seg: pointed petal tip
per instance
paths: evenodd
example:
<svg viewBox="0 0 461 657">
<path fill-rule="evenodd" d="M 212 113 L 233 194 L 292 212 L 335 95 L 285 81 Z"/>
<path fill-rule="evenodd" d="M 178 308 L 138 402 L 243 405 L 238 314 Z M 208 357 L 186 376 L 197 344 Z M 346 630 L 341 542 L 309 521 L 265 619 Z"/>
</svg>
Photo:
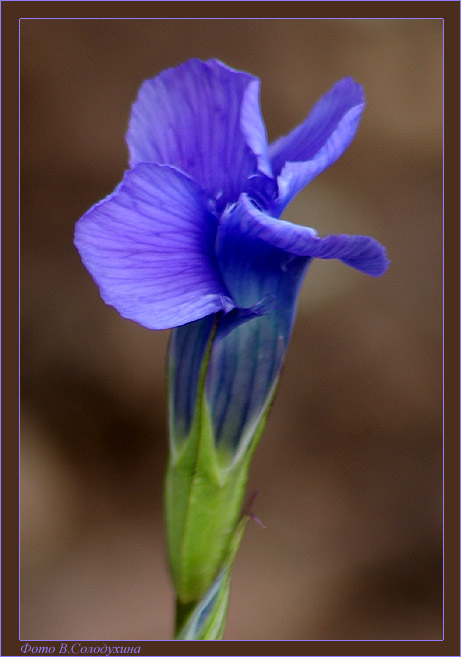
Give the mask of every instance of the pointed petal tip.
<svg viewBox="0 0 461 657">
<path fill-rule="evenodd" d="M 260 301 L 248 308 L 233 305 L 228 311 L 225 311 L 219 322 L 216 340 L 221 340 L 237 327 L 251 320 L 268 314 L 276 310 L 277 305 L 273 294 L 266 294 Z"/>
<path fill-rule="evenodd" d="M 366 104 L 365 92 L 363 86 L 351 76 L 346 76 L 335 83 L 332 88 L 331 92 L 341 93 L 342 96 L 347 96 L 350 100 L 351 104 L 354 100 L 356 104 Z"/>
<path fill-rule="evenodd" d="M 338 254 L 338 259 L 345 264 L 373 277 L 380 277 L 386 272 L 390 265 L 390 261 L 387 256 L 386 248 L 379 242 L 372 237 L 364 236 L 348 236 L 344 235 L 339 237 L 349 240 L 351 247 L 351 254 L 346 257 L 340 257 Z"/>
</svg>

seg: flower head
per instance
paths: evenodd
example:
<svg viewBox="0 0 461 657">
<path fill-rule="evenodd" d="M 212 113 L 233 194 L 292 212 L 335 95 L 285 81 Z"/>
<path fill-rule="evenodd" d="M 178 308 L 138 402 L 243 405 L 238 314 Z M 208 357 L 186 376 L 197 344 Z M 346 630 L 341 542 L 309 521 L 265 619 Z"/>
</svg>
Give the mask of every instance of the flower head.
<svg viewBox="0 0 461 657">
<path fill-rule="evenodd" d="M 182 327 L 174 331 L 170 355 L 173 369 L 172 386 L 173 443 L 179 443 L 190 431 L 201 362 L 216 316 L 219 324 L 206 378 L 206 392 L 217 443 L 234 452 L 243 445 L 266 408 L 278 376 L 292 329 L 298 292 L 308 266 L 313 258 L 335 258 L 374 277 L 382 274 L 388 265 L 384 248 L 371 237 L 342 235 L 319 237 L 314 229 L 293 224 L 279 217 L 292 198 L 316 176 L 338 159 L 354 138 L 365 104 L 362 87 L 350 78 L 342 79 L 317 103 L 305 121 L 286 136 L 269 145 L 259 105 L 259 80 L 247 73 L 236 71 L 216 60 L 191 60 L 144 83 L 133 107 L 127 137 L 131 167 L 113 193 L 90 209 L 77 223 L 74 239 L 83 261 L 99 287 L 103 299 L 123 315 L 151 329 Z"/>
</svg>

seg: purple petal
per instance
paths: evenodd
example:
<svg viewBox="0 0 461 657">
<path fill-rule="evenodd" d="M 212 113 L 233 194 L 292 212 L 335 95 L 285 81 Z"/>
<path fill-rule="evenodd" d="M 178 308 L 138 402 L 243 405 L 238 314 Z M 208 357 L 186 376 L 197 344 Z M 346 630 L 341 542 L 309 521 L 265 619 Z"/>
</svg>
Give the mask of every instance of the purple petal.
<svg viewBox="0 0 461 657">
<path fill-rule="evenodd" d="M 178 326 L 222 310 L 230 310 L 234 305 L 219 273 L 214 252 L 216 229 L 216 219 L 207 209 L 202 193 L 195 183 L 181 172 L 169 167 L 152 164 L 141 164 L 125 174 L 123 181 L 113 194 L 90 209 L 76 224 L 75 243 L 85 265 L 99 287 L 103 300 L 117 309 L 120 314 L 149 328 L 160 329 Z"/>
<path fill-rule="evenodd" d="M 260 106 L 260 80 L 255 78 L 248 85 L 244 94 L 241 112 L 241 127 L 249 146 L 258 159 L 258 169 L 268 177 L 272 177 L 272 167 L 269 159 L 266 127 L 262 118 Z"/>
<path fill-rule="evenodd" d="M 264 144 L 265 130 L 259 107 L 259 81 L 248 73 L 236 71 L 216 60 L 205 61 L 191 60 L 175 68 L 166 70 L 156 77 L 144 83 L 133 106 L 127 137 L 131 166 L 144 162 L 149 162 L 172 165 L 187 173 L 213 198 L 217 200 L 218 212 L 229 202 L 236 201 L 242 191 L 246 190 L 247 179 L 260 170 L 268 176 L 270 169 L 266 145 Z"/>
<path fill-rule="evenodd" d="M 275 219 L 258 210 L 246 196 L 242 195 L 241 199 L 230 217 L 225 221 L 231 221 L 234 225 L 238 224 L 242 240 L 253 239 L 257 238 L 264 242 L 293 255 L 324 259 L 338 259 L 344 263 L 358 270 L 373 276 L 380 276 L 385 272 L 389 264 L 384 247 L 371 237 L 358 235 L 331 235 L 324 237 L 318 237 L 314 229 L 298 225 L 279 219 Z"/>
<path fill-rule="evenodd" d="M 319 100 L 305 121 L 286 136 L 280 138 L 269 146 L 269 154 L 273 169 L 279 185 L 279 200 L 271 210 L 278 216 L 290 200 L 315 177 L 336 161 L 344 152 L 351 142 L 356 133 L 365 104 L 364 89 L 349 76 L 337 82 L 330 91 Z"/>
</svg>

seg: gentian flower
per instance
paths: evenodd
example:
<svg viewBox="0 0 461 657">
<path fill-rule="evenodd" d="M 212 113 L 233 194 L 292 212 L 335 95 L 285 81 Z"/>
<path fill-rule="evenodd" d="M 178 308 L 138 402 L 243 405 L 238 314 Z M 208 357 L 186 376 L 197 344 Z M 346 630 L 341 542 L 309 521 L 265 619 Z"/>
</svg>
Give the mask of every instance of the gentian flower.
<svg viewBox="0 0 461 657">
<path fill-rule="evenodd" d="M 202 401 L 206 410 L 209 441 L 215 451 L 217 472 L 229 472 L 233 465 L 254 449 L 273 394 L 292 331 L 299 289 L 312 259 L 335 259 L 372 276 L 380 276 L 389 266 L 383 246 L 370 237 L 342 235 L 319 236 L 313 228 L 292 224 L 281 214 L 296 194 L 342 155 L 355 135 L 365 104 L 363 88 L 349 77 L 340 81 L 316 104 L 304 122 L 287 135 L 269 145 L 259 105 L 259 80 L 248 73 L 237 71 L 216 60 L 191 60 L 144 83 L 133 106 L 127 137 L 131 166 L 115 191 L 88 211 L 76 224 L 75 243 L 105 302 L 115 307 L 121 315 L 152 329 L 174 328 L 170 345 L 170 419 L 172 460 L 188 448 Z M 176 573 L 176 587 L 183 602 L 197 599 L 212 582 L 236 521 L 234 510 L 215 560 L 202 581 Z M 170 542 L 184 543 L 184 536 L 171 531 Z M 169 515 L 184 514 L 169 507 Z M 241 502 L 242 485 L 235 499 Z"/>
</svg>

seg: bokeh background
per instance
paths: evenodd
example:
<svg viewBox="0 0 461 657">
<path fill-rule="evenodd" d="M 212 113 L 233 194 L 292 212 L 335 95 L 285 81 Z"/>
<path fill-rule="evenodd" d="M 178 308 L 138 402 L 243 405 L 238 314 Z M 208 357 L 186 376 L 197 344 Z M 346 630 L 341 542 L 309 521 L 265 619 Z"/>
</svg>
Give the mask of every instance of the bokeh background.
<svg viewBox="0 0 461 657">
<path fill-rule="evenodd" d="M 341 232 L 371 234 L 387 246 L 392 265 L 385 277 L 375 280 L 333 261 L 315 261 L 304 283 L 295 330 L 273 409 L 252 466 L 249 490 L 259 489 L 254 509 L 268 529 L 250 523 L 235 566 L 226 639 L 440 639 L 442 635 L 442 536 L 441 532 L 442 448 L 442 21 L 430 20 L 21 20 L 22 293 L 22 639 L 170 639 L 173 601 L 165 559 L 162 496 L 167 441 L 164 370 L 168 332 L 152 332 L 124 319 L 102 302 L 72 243 L 74 222 L 94 203 L 112 191 L 128 164 L 124 136 L 131 106 L 142 80 L 192 57 L 217 58 L 262 78 L 262 105 L 270 140 L 288 131 L 303 119 L 314 102 L 338 79 L 350 74 L 365 86 L 368 104 L 356 140 L 342 158 L 304 190 L 285 215 L 289 220 L 316 227 L 321 234 Z"/>
</svg>

